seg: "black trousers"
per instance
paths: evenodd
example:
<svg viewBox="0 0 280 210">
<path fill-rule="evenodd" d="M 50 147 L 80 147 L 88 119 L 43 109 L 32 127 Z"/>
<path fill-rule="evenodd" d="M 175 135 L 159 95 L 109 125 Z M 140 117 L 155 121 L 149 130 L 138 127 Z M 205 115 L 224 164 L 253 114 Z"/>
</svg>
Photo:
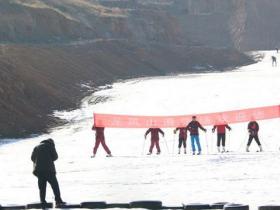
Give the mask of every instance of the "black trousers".
<svg viewBox="0 0 280 210">
<path fill-rule="evenodd" d="M 260 143 L 258 135 L 249 135 L 249 137 L 248 141 L 247 146 L 251 146 L 250 145 L 253 139 L 255 139 L 256 143 L 260 146 L 261 146 L 261 143 Z"/>
<path fill-rule="evenodd" d="M 218 132 L 217 137 L 217 145 L 219 148 L 222 140 L 222 146 L 225 147 L 225 134 L 220 134 L 222 133 L 219 134 Z"/>
<path fill-rule="evenodd" d="M 61 202 L 62 201 L 60 193 L 59 185 L 57 180 L 56 175 L 55 173 L 40 173 L 37 175 L 38 179 L 38 185 L 40 193 L 40 199 L 42 203 L 47 201 L 45 199 L 46 195 L 47 181 L 51 186 L 55 197 L 55 201 L 57 202 Z"/>
<path fill-rule="evenodd" d="M 183 145 L 185 149 L 186 147 L 186 139 L 184 138 L 179 138 L 179 143 L 178 148 L 181 148 L 182 144 Z"/>
</svg>

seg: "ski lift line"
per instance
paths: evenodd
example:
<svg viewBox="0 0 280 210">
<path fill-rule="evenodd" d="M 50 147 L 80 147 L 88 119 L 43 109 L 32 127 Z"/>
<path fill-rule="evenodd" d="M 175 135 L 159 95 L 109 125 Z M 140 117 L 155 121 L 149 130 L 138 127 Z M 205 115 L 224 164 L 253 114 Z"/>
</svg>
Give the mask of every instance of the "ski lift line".
<svg viewBox="0 0 280 210">
<path fill-rule="evenodd" d="M 200 123 L 205 126 L 214 125 L 220 124 L 237 123 L 247 122 L 253 120 L 265 120 L 269 119 L 280 118 L 280 105 L 276 105 L 272 106 L 269 106 L 254 108 L 221 112 L 188 115 L 170 116 L 145 116 L 127 115 L 105 114 L 98 113 L 94 113 L 94 124 L 96 127 L 119 128 L 169 128 L 180 127 L 185 126 L 187 122 L 191 121 L 193 115 L 197 116 Z"/>
</svg>

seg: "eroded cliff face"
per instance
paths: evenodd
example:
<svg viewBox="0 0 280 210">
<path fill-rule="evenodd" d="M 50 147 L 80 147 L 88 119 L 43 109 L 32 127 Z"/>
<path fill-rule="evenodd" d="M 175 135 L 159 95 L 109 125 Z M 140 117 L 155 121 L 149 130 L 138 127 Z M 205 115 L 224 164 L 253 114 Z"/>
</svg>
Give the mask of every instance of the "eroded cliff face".
<svg viewBox="0 0 280 210">
<path fill-rule="evenodd" d="M 275 0 L 153 0 L 31 0 L 8 0 L 0 2 L 0 42 L 19 42 L 46 43 L 53 42 L 57 43 L 93 39 L 122 39 L 149 44 L 150 42 L 154 43 L 174 45 L 205 46 L 216 47 L 234 47 L 241 50 L 264 49 L 274 48 L 280 41 L 280 29 L 278 25 L 280 1 Z"/>
</svg>

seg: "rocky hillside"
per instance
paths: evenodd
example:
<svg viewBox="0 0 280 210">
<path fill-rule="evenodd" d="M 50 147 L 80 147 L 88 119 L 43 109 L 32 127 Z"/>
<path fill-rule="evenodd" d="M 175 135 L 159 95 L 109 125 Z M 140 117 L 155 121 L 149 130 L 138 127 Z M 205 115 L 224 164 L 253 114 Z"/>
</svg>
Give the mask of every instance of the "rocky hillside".
<svg viewBox="0 0 280 210">
<path fill-rule="evenodd" d="M 279 0 L 185 0 L 58 0 L 6 0 L 0 2 L 0 42 L 5 43 L 17 43 L 28 42 L 36 43 L 65 42 L 92 39 L 122 39 L 145 43 L 178 44 L 193 46 L 222 47 L 234 47 L 241 50 L 272 49 L 280 45 L 280 29 L 278 25 L 280 2 Z"/>
</svg>

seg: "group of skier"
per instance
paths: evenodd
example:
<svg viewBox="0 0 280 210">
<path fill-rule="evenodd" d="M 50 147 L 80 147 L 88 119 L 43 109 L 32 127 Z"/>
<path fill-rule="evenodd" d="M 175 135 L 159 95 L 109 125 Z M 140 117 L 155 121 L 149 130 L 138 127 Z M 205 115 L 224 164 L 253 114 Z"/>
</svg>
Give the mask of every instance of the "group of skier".
<svg viewBox="0 0 280 210">
<path fill-rule="evenodd" d="M 37 146 L 33 150 L 31 157 L 34 167 L 33 173 L 38 179 L 38 189 L 39 187 L 41 206 L 47 206 L 46 197 L 46 190 L 47 182 L 51 185 L 55 198 L 57 208 L 66 204 L 61 198 L 59 186 L 56 176 L 56 171 L 55 167 L 54 162 L 58 157 L 55 147 L 54 141 L 52 139 L 48 139 L 43 141 Z M 208 131 L 197 121 L 196 116 L 193 116 L 191 122 L 189 122 L 187 126 L 174 129 L 174 135 L 179 131 L 179 143 L 178 147 L 179 149 L 178 153 L 180 154 L 181 147 L 184 146 L 184 153 L 187 153 L 186 147 L 187 135 L 188 131 L 190 133 L 192 150 L 192 154 L 195 155 L 195 154 L 200 155 L 201 153 L 201 149 L 199 135 L 199 129 L 203 130 L 204 132 Z M 226 136 L 226 129 L 231 130 L 231 127 L 227 124 L 222 124 L 218 125 L 214 125 L 212 129 L 213 134 L 217 130 L 217 147 L 219 152 L 226 152 L 225 146 Z M 108 158 L 112 156 L 111 152 L 105 142 L 104 129 L 103 127 L 97 127 L 93 126 L 92 128 L 96 133 L 95 145 L 93 149 L 93 157 L 95 157 L 98 148 L 100 144 L 101 144 L 107 153 Z M 164 132 L 159 128 L 149 128 L 145 133 L 144 137 L 146 138 L 149 133 L 151 136 L 151 144 L 149 150 L 148 155 L 151 155 L 153 150 L 154 146 L 156 146 L 157 152 L 156 154 L 160 154 L 161 150 L 160 151 L 159 140 L 160 140 L 159 135 L 160 133 L 164 138 Z M 249 152 L 249 146 L 254 138 L 260 149 L 259 151 L 262 151 L 262 147 L 258 136 L 259 126 L 256 121 L 252 121 L 248 123 L 249 140 L 247 144 L 246 151 Z M 220 146 L 222 143 L 222 150 L 220 150 Z M 196 151 L 196 146 L 197 148 L 197 154 Z"/>
<path fill-rule="evenodd" d="M 178 154 L 180 154 L 183 145 L 185 155 L 187 152 L 187 133 L 189 132 L 191 140 L 192 154 L 195 155 L 195 154 L 200 155 L 202 150 L 201 148 L 199 134 L 199 129 L 204 130 L 202 131 L 207 132 L 206 128 L 201 125 L 196 116 L 192 116 L 192 120 L 184 127 L 178 127 L 173 130 L 175 135 L 179 130 L 178 149 Z M 212 130 L 213 134 L 217 130 L 217 152 L 226 152 L 226 130 L 231 131 L 231 127 L 227 124 L 219 124 L 213 126 Z M 144 133 L 145 140 L 149 133 L 151 138 L 151 143 L 147 155 L 151 155 L 155 146 L 157 151 L 156 154 L 160 155 L 161 151 L 159 143 L 160 138 L 159 135 L 160 134 L 164 137 L 165 134 L 162 129 L 158 128 L 150 128 Z M 111 152 L 105 142 L 104 129 L 103 127 L 97 127 L 93 126 L 92 129 L 96 131 L 95 145 L 93 149 L 93 153 L 92 158 L 95 157 L 98 148 L 100 144 L 102 145 L 107 154 L 107 158 L 112 156 Z M 256 121 L 249 121 L 247 129 L 248 129 L 249 137 L 246 148 L 246 152 L 249 152 L 249 148 L 251 144 L 253 139 L 255 140 L 259 147 L 259 151 L 262 153 L 263 149 L 258 136 L 259 126 Z"/>
</svg>

